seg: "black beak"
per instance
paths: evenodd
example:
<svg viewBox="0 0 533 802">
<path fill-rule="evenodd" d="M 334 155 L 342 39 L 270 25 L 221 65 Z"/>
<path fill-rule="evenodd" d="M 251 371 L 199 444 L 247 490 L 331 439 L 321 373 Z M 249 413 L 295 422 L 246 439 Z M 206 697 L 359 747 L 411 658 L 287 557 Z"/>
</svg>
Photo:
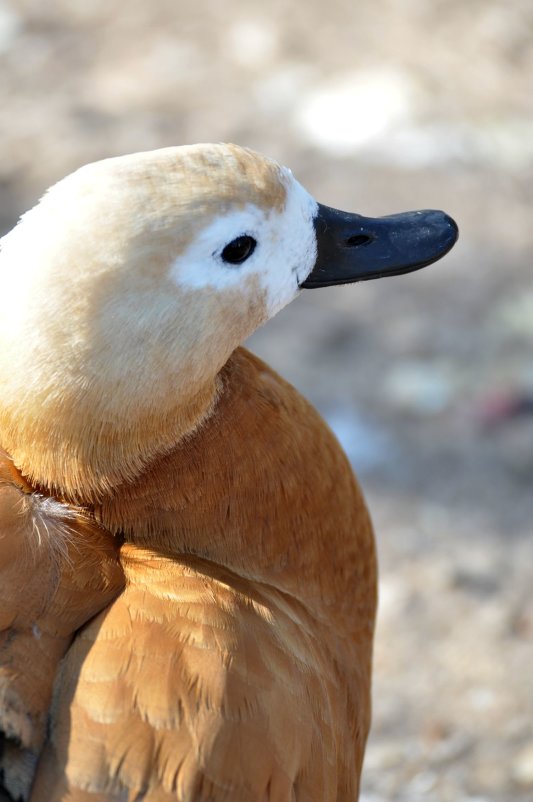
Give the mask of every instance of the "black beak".
<svg viewBox="0 0 533 802">
<path fill-rule="evenodd" d="M 454 220 L 443 212 L 431 210 L 409 212 L 377 218 L 369 218 L 341 211 L 319 204 L 318 213 L 314 221 L 317 240 L 317 258 L 314 268 L 300 286 L 304 288 L 314 288 L 360 281 L 406 273 L 419 269 L 443 257 L 454 245 L 458 236 L 458 228 Z"/>
</svg>

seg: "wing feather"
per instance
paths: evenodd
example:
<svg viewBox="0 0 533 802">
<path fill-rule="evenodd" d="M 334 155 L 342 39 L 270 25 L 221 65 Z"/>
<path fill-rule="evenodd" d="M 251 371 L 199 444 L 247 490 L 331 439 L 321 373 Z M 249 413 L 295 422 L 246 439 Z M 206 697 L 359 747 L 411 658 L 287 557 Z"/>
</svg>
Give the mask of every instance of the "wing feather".
<svg viewBox="0 0 533 802">
<path fill-rule="evenodd" d="M 32 802 L 93 799 L 120 800 L 230 800 L 234 802 L 292 801 L 293 786 L 306 766 L 318 787 L 325 782 L 313 773 L 311 764 L 317 740 L 329 753 L 331 773 L 336 773 L 332 738 L 323 732 L 335 722 L 324 722 L 324 696 L 337 694 L 339 684 L 310 634 L 302 613 L 302 627 L 285 614 L 286 602 L 277 591 L 245 590 L 215 576 L 208 563 L 194 567 L 127 545 L 121 551 L 128 584 L 119 598 L 82 630 L 66 656 L 56 686 L 52 733 L 39 767 Z"/>
</svg>

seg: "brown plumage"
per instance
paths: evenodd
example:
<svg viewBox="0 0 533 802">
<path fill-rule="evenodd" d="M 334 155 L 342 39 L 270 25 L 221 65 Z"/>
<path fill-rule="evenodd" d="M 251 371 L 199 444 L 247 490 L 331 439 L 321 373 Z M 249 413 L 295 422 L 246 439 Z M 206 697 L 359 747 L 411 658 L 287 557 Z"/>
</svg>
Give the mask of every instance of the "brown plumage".
<svg viewBox="0 0 533 802">
<path fill-rule="evenodd" d="M 36 760 L 45 736 L 46 722 L 56 671 L 78 628 L 110 602 L 124 585 L 123 571 L 118 561 L 118 547 L 113 538 L 81 510 L 60 504 L 55 500 L 34 491 L 15 468 L 7 454 L 0 450 L 0 663 L 0 731 L 2 735 L 0 758 L 0 782 L 15 798 L 27 796 Z"/>
<path fill-rule="evenodd" d="M 217 411 L 199 433 L 153 464 L 148 472 L 95 509 L 96 516 L 110 532 L 123 531 L 128 542 L 120 550 L 127 583 L 124 593 L 81 632 L 65 661 L 58 679 L 51 737 L 40 764 L 32 800 L 64 799 L 84 800 L 88 789 L 99 799 L 262 800 L 328 800 L 357 798 L 357 782 L 369 721 L 370 658 L 375 602 L 375 566 L 372 533 L 364 505 L 341 450 L 319 417 L 293 389 L 247 351 L 237 350 L 223 371 L 224 388 Z M 304 489 L 298 477 L 307 476 Z"/>
<path fill-rule="evenodd" d="M 364 502 L 342 449 L 314 409 L 266 365 L 238 346 L 254 329 L 292 299 L 318 264 L 316 222 L 318 206 L 289 173 L 263 157 L 235 147 L 206 145 L 140 154 L 87 166 L 58 184 L 2 243 L 0 262 L 4 312 L 0 319 L 0 446 L 0 557 L 0 796 L 38 802 L 348 802 L 357 800 L 362 759 L 370 720 L 371 651 L 376 601 L 376 569 L 373 534 Z M 351 256 L 361 234 L 347 239 Z M 396 246 L 391 271 L 399 272 Z"/>
</svg>

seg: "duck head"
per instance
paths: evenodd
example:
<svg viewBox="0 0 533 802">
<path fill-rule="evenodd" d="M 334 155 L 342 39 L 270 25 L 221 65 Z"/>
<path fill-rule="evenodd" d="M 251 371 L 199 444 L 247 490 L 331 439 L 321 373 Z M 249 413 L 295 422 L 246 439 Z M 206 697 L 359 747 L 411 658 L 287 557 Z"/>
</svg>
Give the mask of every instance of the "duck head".
<svg viewBox="0 0 533 802">
<path fill-rule="evenodd" d="M 285 168 L 260 155 L 232 145 L 197 145 L 140 153 L 87 165 L 56 184 L 1 242 L 0 259 L 0 442 L 28 479 L 69 496 L 98 497 L 121 481 L 136 476 L 152 458 L 192 432 L 212 410 L 220 389 L 218 375 L 234 348 L 305 288 L 345 283 L 413 270 L 440 258 L 455 243 L 457 226 L 442 212 L 418 212 L 375 220 L 332 210 L 317 203 Z"/>
</svg>

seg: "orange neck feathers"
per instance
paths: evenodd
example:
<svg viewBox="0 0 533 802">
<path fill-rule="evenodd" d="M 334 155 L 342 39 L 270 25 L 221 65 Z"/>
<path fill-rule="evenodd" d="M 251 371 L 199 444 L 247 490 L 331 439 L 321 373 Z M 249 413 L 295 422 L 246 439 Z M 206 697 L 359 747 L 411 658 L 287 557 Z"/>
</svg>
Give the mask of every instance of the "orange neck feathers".
<svg viewBox="0 0 533 802">
<path fill-rule="evenodd" d="M 246 580 L 267 583 L 297 598 L 318 617 L 328 617 L 333 604 L 349 632 L 357 628 L 372 630 L 375 571 L 372 529 L 363 500 L 345 456 L 317 413 L 294 389 L 257 358 L 238 348 L 220 374 L 221 392 L 216 407 L 192 437 L 185 437 L 173 450 L 157 459 L 138 479 L 118 487 L 95 507 L 96 518 L 111 532 L 121 532 L 136 544 L 170 555 L 193 555 L 228 569 Z M 361 572 L 359 586 L 353 587 L 353 577 Z"/>
</svg>

